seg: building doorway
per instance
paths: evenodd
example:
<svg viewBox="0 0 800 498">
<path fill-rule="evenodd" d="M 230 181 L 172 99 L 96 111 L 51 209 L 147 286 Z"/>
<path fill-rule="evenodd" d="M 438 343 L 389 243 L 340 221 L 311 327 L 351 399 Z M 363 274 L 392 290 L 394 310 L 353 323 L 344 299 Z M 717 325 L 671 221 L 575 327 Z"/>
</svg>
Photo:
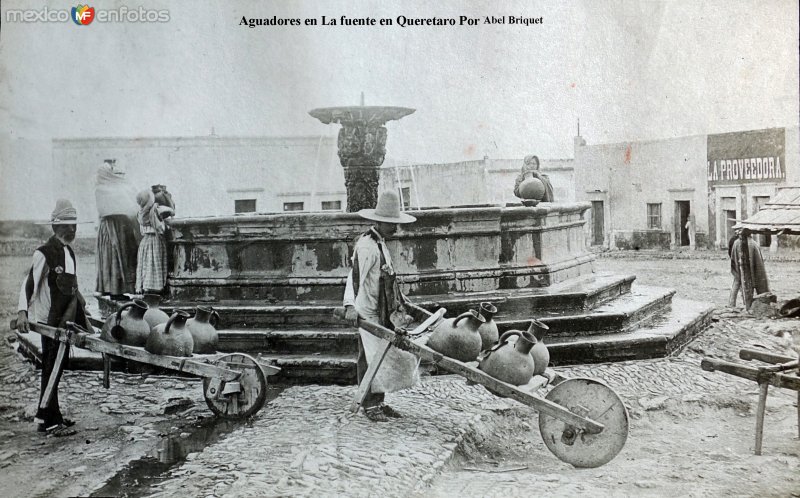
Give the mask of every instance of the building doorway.
<svg viewBox="0 0 800 498">
<path fill-rule="evenodd" d="M 677 246 L 690 246 L 689 231 L 686 226 L 689 219 L 690 209 L 690 201 L 675 201 L 675 216 L 674 218 L 676 222 L 675 233 L 675 241 Z"/>
<path fill-rule="evenodd" d="M 592 230 L 591 245 L 595 246 L 604 244 L 604 201 L 591 201 L 592 207 Z"/>
<path fill-rule="evenodd" d="M 733 228 L 736 223 L 736 210 L 723 210 L 723 214 L 725 218 L 725 240 L 726 244 L 734 234 Z"/>
</svg>

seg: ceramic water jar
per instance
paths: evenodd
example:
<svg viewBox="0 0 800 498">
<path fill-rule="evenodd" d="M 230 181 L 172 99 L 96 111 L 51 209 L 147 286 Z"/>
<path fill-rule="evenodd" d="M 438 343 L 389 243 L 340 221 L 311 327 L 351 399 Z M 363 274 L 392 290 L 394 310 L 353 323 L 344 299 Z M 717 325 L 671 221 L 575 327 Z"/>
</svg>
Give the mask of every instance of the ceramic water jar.
<svg viewBox="0 0 800 498">
<path fill-rule="evenodd" d="M 192 336 L 189 330 L 186 326 L 186 322 L 190 316 L 186 311 L 177 310 L 169 319 L 166 323 L 158 325 L 152 329 L 144 349 L 152 354 L 185 357 L 191 357 L 194 345 Z"/>
<path fill-rule="evenodd" d="M 427 344 L 431 349 L 451 358 L 464 362 L 470 362 L 476 360 L 481 351 L 482 341 L 478 330 L 481 324 L 485 323 L 485 319 L 475 310 L 470 310 L 454 318 L 444 319 L 437 324 Z"/>
<path fill-rule="evenodd" d="M 215 316 L 217 320 L 219 315 L 213 308 L 199 305 L 196 309 L 195 316 L 187 321 L 186 325 L 193 339 L 193 352 L 200 354 L 215 353 L 217 350 L 219 338 L 217 331 L 210 321 Z"/>
<path fill-rule="evenodd" d="M 498 328 L 493 318 L 497 312 L 497 308 L 487 301 L 480 304 L 480 314 L 485 319 L 485 323 L 481 324 L 478 330 L 482 341 L 482 350 L 488 350 L 498 342 L 499 337 Z"/>
<path fill-rule="evenodd" d="M 168 314 L 159 308 L 159 305 L 161 300 L 161 296 L 157 294 L 144 294 L 143 301 L 147 303 L 148 308 L 144 316 L 151 329 L 160 324 L 166 323 L 169 318 Z"/>
<path fill-rule="evenodd" d="M 535 364 L 534 374 L 539 375 L 543 374 L 548 366 L 550 361 L 550 354 L 548 349 L 543 341 L 544 336 L 549 329 L 547 325 L 538 320 L 533 319 L 529 327 L 528 332 L 534 336 L 537 340 L 536 344 L 532 348 L 530 353 L 534 360 Z"/>
<path fill-rule="evenodd" d="M 539 201 L 545 196 L 545 184 L 539 179 L 533 176 L 529 176 L 519 184 L 519 194 L 522 199 Z"/>
<path fill-rule="evenodd" d="M 120 307 L 116 313 L 109 316 L 103 326 L 101 332 L 101 338 L 107 341 L 119 343 L 132 346 L 144 346 L 150 334 L 150 327 L 144 319 L 144 315 L 147 310 L 146 302 L 136 299 Z"/>
<path fill-rule="evenodd" d="M 491 349 L 481 362 L 478 368 L 497 379 L 516 386 L 527 384 L 534 374 L 535 364 L 534 360 L 530 353 L 537 341 L 535 337 L 527 331 L 509 330 L 501 336 L 497 345 Z M 517 341 L 512 341 L 507 340 L 513 336 L 517 336 Z"/>
</svg>

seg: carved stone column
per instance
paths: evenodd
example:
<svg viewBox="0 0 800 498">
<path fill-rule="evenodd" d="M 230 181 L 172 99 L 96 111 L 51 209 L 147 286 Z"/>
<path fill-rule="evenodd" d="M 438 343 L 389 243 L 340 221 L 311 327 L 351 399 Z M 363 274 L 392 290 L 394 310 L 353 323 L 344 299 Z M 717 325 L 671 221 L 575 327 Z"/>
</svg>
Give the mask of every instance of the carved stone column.
<svg viewBox="0 0 800 498">
<path fill-rule="evenodd" d="M 414 112 L 414 109 L 395 107 L 354 106 L 316 109 L 308 113 L 325 124 L 338 123 L 342 125 L 338 137 L 338 155 L 344 171 L 347 194 L 347 212 L 354 212 L 367 208 L 374 208 L 377 202 L 380 168 L 384 160 L 387 131 L 383 125 L 388 121 L 399 119 Z"/>
<path fill-rule="evenodd" d="M 345 181 L 347 192 L 347 212 L 354 212 L 366 208 L 372 208 L 376 205 L 380 171 L 380 167 L 384 160 L 387 131 L 383 125 L 376 126 L 361 122 L 356 123 L 344 123 L 338 134 L 338 154 L 340 162 L 344 169 Z"/>
</svg>

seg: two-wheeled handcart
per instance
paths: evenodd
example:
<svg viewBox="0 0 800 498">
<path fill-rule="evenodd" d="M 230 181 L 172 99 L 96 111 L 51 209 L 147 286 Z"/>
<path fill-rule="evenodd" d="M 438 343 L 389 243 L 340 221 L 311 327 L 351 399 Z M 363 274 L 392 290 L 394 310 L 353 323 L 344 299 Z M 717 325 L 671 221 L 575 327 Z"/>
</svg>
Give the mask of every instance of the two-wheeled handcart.
<svg viewBox="0 0 800 498">
<path fill-rule="evenodd" d="M 592 468 L 601 466 L 612 460 L 622 449 L 627 439 L 629 425 L 628 412 L 620 397 L 607 385 L 597 380 L 586 378 L 566 378 L 548 368 L 543 375 L 534 376 L 530 383 L 523 386 L 515 386 L 501 381 L 478 369 L 477 364 L 465 363 L 446 356 L 431 349 L 418 339 L 431 330 L 444 314 L 445 310 L 441 309 L 433 314 L 425 312 L 428 316 L 421 324 L 405 334 L 399 334 L 385 327 L 362 318 L 358 318 L 358 326 L 373 335 L 388 342 L 372 359 L 357 391 L 351 409 L 356 412 L 366 396 L 386 354 L 393 347 L 410 353 L 427 363 L 431 363 L 446 371 L 463 377 L 473 383 L 480 384 L 497 396 L 513 399 L 535 409 L 539 414 L 539 430 L 545 444 L 557 458 L 576 467 Z M 343 319 L 346 311 L 340 307 L 333 312 L 336 316 Z M 549 386 L 553 388 L 543 397 L 536 392 Z"/>
<path fill-rule="evenodd" d="M 260 363 L 250 356 L 242 353 L 225 353 L 182 357 L 152 354 L 140 347 L 108 342 L 73 322 L 68 322 L 65 328 L 53 327 L 38 323 L 30 323 L 29 328 L 42 336 L 58 341 L 59 345 L 54 371 L 58 371 L 70 345 L 102 354 L 104 359 L 103 384 L 106 389 L 110 388 L 110 358 L 119 358 L 202 377 L 204 398 L 210 410 L 221 417 L 236 419 L 252 416 L 263 407 L 267 397 L 267 377 L 279 373 L 281 368 L 271 365 Z M 43 408 L 49 404 L 55 383 L 55 375 L 51 379 L 40 402 Z M 11 321 L 11 329 L 17 329 L 16 319 Z"/>
</svg>

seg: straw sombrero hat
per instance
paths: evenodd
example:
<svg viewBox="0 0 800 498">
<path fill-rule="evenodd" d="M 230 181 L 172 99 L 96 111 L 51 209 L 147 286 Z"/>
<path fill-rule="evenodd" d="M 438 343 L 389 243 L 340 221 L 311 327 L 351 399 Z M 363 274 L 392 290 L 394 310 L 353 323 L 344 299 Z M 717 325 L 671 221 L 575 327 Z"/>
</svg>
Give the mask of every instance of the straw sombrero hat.
<svg viewBox="0 0 800 498">
<path fill-rule="evenodd" d="M 71 225 L 75 224 L 92 223 L 89 221 L 83 221 L 81 222 L 77 221 L 77 213 L 71 202 L 65 199 L 58 199 L 55 207 L 51 215 L 50 221 L 35 223 L 39 225 Z"/>
<path fill-rule="evenodd" d="M 397 194 L 392 191 L 387 191 L 380 194 L 375 209 L 362 209 L 357 213 L 362 217 L 369 220 L 382 222 L 403 224 L 415 222 L 416 218 L 410 215 L 401 212 L 400 207 L 400 202 Z"/>
</svg>

